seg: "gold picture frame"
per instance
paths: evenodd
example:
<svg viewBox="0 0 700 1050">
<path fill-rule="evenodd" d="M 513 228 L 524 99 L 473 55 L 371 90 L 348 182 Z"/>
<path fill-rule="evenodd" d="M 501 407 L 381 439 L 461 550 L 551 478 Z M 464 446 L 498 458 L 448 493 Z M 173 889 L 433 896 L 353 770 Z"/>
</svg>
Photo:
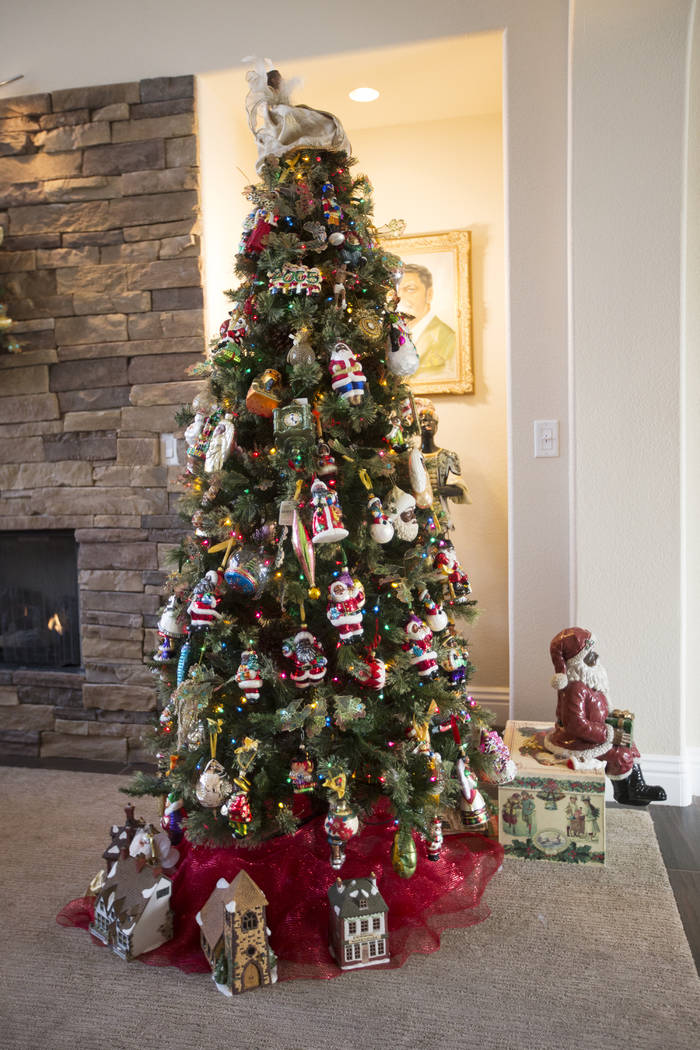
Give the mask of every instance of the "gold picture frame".
<svg viewBox="0 0 700 1050">
<path fill-rule="evenodd" d="M 474 393 L 471 281 L 471 233 L 468 229 L 423 235 L 382 239 L 382 246 L 403 261 L 405 269 L 399 287 L 404 283 L 404 296 L 398 308 L 406 313 L 414 313 L 418 320 L 409 323 L 409 328 L 418 328 L 418 334 L 414 339 L 422 363 L 409 384 L 416 394 L 453 394 Z"/>
</svg>

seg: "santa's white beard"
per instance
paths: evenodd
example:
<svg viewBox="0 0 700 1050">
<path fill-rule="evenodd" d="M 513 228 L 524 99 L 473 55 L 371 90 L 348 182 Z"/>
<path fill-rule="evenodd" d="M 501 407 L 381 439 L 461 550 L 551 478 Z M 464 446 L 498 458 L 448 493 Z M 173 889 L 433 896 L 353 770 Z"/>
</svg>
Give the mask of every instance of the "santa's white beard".
<svg viewBox="0 0 700 1050">
<path fill-rule="evenodd" d="M 607 697 L 609 688 L 607 672 L 599 662 L 594 666 L 588 666 L 581 655 L 573 658 L 567 662 L 566 671 L 569 681 L 581 681 L 590 689 L 604 693 Z"/>
</svg>

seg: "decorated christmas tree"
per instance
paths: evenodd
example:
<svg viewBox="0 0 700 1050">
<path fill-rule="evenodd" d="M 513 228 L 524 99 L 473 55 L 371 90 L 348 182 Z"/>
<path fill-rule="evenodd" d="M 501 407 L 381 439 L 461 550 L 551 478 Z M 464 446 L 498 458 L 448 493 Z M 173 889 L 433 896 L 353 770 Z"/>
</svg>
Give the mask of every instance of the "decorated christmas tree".
<svg viewBox="0 0 700 1050">
<path fill-rule="evenodd" d="M 153 659 L 161 680 L 162 713 L 154 741 L 160 772 L 139 777 L 132 792 L 167 796 L 165 821 L 174 837 L 183 829 L 194 844 L 243 845 L 294 832 L 302 820 L 324 819 L 334 868 L 342 866 L 345 845 L 371 813 L 384 812 L 396 825 L 392 863 L 401 876 L 410 876 L 416 865 L 416 834 L 426 837 L 430 859 L 439 857 L 443 807 L 461 806 L 464 826 L 478 827 L 488 819 L 475 778 L 507 779 L 507 751 L 467 689 L 472 668 L 461 626 L 475 615 L 469 582 L 450 538 L 451 524 L 439 492 L 433 492 L 422 454 L 419 418 L 408 381 L 419 362 L 397 302 L 401 262 L 382 248 L 380 232 L 372 224 L 372 188 L 366 175 L 354 174 L 350 145 L 336 117 L 291 102 L 281 74 L 260 64 L 249 75 L 248 116 L 258 147 L 258 182 L 245 190 L 251 206 L 236 258 L 232 306 L 205 366 L 206 388 L 182 414 L 188 456 L 182 510 L 193 528 L 179 549 L 159 627 L 161 644 Z"/>
</svg>

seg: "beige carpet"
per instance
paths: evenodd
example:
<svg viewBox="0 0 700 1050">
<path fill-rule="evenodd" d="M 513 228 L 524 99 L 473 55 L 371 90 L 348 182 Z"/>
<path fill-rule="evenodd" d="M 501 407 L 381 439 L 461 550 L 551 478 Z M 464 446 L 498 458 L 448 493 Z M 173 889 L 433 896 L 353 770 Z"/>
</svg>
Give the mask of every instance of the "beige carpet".
<svg viewBox="0 0 700 1050">
<path fill-rule="evenodd" d="M 122 777 L 2 767 L 0 941 L 0 1046 L 5 1050 L 105 1050 L 283 1050 L 539 1050 L 696 1049 L 700 1044 L 700 987 L 648 814 L 631 811 L 609 811 L 608 865 L 604 870 L 509 860 L 486 892 L 493 916 L 477 927 L 445 933 L 440 951 L 428 956 L 413 956 L 401 970 L 356 972 L 332 981 L 289 982 L 227 1000 L 206 976 L 125 963 L 93 943 L 85 931 L 58 927 L 54 916 L 68 899 L 80 895 L 97 868 L 109 825 L 123 814 Z M 156 815 L 148 800 L 136 812 L 149 818 Z"/>
</svg>

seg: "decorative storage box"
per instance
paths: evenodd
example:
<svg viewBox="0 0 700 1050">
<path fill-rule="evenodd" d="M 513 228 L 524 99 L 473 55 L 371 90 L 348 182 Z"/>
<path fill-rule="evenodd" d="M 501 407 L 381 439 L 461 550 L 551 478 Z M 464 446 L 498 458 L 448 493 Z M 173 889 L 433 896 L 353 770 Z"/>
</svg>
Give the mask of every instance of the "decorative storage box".
<svg viewBox="0 0 700 1050">
<path fill-rule="evenodd" d="M 545 734 L 552 729 L 552 724 L 508 720 L 504 739 L 518 770 L 515 780 L 498 788 L 499 826 L 499 842 L 504 846 L 506 855 L 526 859 L 599 864 L 605 864 L 605 776 L 603 771 L 574 772 L 567 765 L 566 760 L 558 759 L 543 747 Z"/>
</svg>

